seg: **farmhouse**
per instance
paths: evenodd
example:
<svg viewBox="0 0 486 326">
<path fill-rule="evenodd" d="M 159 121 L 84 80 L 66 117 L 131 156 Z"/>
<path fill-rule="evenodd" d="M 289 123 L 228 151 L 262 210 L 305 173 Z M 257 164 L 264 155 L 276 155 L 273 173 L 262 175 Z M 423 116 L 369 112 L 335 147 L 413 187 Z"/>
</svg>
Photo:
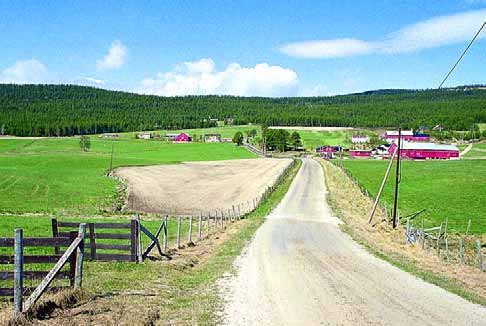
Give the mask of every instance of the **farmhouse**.
<svg viewBox="0 0 486 326">
<path fill-rule="evenodd" d="M 355 158 L 370 158 L 371 156 L 371 150 L 350 150 L 350 157 Z"/>
<path fill-rule="evenodd" d="M 221 134 L 204 134 L 203 137 L 204 142 L 221 142 Z"/>
<path fill-rule="evenodd" d="M 334 153 L 338 150 L 336 150 L 335 146 L 321 146 L 316 148 L 316 152 L 320 154 L 321 157 L 329 159 L 334 158 Z"/>
<path fill-rule="evenodd" d="M 148 132 L 143 132 L 145 133 L 141 133 L 137 134 L 137 138 L 140 139 L 150 139 L 152 138 L 152 134 Z"/>
<path fill-rule="evenodd" d="M 459 159 L 459 150 L 456 146 L 452 145 L 439 144 L 431 143 L 424 143 L 404 142 L 402 145 L 400 157 L 404 158 L 421 160 L 426 159 Z M 394 142 L 389 149 L 389 153 L 392 154 L 395 150 L 397 146 Z"/>
<path fill-rule="evenodd" d="M 190 135 L 185 133 L 181 133 L 177 135 L 175 139 L 176 142 L 191 142 L 192 140 L 193 139 L 189 136 Z"/>
<path fill-rule="evenodd" d="M 175 141 L 179 134 L 166 134 L 165 137 L 166 140 L 171 141 Z"/>
<path fill-rule="evenodd" d="M 368 143 L 370 140 L 369 136 L 365 135 L 353 135 L 352 138 L 352 143 L 355 144 L 359 144 Z"/>
</svg>

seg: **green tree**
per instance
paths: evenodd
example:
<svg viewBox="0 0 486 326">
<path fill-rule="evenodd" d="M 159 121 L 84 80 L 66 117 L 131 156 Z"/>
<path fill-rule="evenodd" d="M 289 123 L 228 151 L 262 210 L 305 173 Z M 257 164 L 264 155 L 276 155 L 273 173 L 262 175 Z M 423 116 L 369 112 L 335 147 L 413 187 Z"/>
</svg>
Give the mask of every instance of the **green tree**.
<svg viewBox="0 0 486 326">
<path fill-rule="evenodd" d="M 238 145 L 239 146 L 241 146 L 243 143 L 243 137 L 244 139 L 242 132 L 238 131 L 239 132 L 236 132 L 232 140 L 233 142 L 234 143 Z"/>
<path fill-rule="evenodd" d="M 293 148 L 295 150 L 302 147 L 302 142 L 300 134 L 298 132 L 294 131 L 290 136 L 290 141 L 289 139 L 290 144 Z"/>
<path fill-rule="evenodd" d="M 91 146 L 90 138 L 88 136 L 84 135 L 82 135 L 79 142 L 81 150 L 85 151 L 85 152 L 89 151 L 89 150 Z"/>
<path fill-rule="evenodd" d="M 267 129 L 265 133 L 266 145 L 268 150 L 276 150 L 282 152 L 286 151 L 288 142 L 289 140 L 289 134 L 286 130 L 280 129 Z"/>
</svg>

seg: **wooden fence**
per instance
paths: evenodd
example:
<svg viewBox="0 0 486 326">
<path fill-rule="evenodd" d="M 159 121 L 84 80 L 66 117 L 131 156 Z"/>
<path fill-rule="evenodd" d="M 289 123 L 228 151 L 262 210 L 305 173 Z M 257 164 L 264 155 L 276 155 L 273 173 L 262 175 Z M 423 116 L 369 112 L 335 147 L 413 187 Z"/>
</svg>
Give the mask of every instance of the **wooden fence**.
<svg viewBox="0 0 486 326">
<path fill-rule="evenodd" d="M 139 262 L 141 256 L 140 233 L 140 223 L 138 219 L 133 219 L 128 223 L 86 223 L 87 229 L 86 238 L 87 258 L 94 261 L 116 261 Z M 53 237 L 64 237 L 70 233 L 61 229 L 68 229 L 79 228 L 80 222 L 68 222 L 58 221 L 55 217 L 52 221 L 52 231 Z M 57 245 L 55 248 L 56 253 L 61 252 Z M 104 230 L 111 230 L 111 233 L 101 232 Z"/>
<path fill-rule="evenodd" d="M 6 247 L 14 249 L 13 255 L 4 255 L 0 256 L 0 264 L 14 264 L 14 271 L 0 271 L 0 280 L 13 280 L 13 287 L 9 288 L 0 288 L 0 296 L 14 296 L 14 312 L 19 313 L 29 310 L 46 291 L 56 291 L 64 287 L 48 287 L 56 279 L 69 279 L 70 283 L 70 287 L 81 287 L 82 283 L 82 279 L 84 248 L 84 240 L 86 225 L 81 223 L 78 232 L 73 231 L 64 237 L 42 238 L 23 238 L 23 229 L 15 229 L 15 238 L 0 238 L 0 247 Z M 24 255 L 24 247 L 54 247 L 58 248 L 63 247 L 67 247 L 63 254 L 45 255 Z M 45 263 L 55 263 L 54 267 L 49 271 L 28 271 L 24 270 L 24 265 L 29 264 L 42 264 Z M 24 287 L 24 279 L 29 280 L 42 280 L 37 287 Z M 69 271 L 63 271 L 62 269 L 69 262 Z M 30 295 L 24 303 L 23 296 Z"/>
</svg>

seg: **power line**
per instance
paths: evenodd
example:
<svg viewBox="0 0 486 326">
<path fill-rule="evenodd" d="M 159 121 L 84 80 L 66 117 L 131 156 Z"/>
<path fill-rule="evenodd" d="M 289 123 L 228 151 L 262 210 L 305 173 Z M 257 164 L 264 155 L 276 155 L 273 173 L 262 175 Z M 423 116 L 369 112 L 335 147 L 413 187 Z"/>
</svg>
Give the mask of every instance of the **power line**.
<svg viewBox="0 0 486 326">
<path fill-rule="evenodd" d="M 439 86 L 438 89 L 441 89 L 443 85 L 455 69 L 466 53 L 475 41 L 483 29 L 486 25 L 486 21 L 485 21 L 480 28 L 473 38 L 454 65 L 442 81 Z"/>
</svg>

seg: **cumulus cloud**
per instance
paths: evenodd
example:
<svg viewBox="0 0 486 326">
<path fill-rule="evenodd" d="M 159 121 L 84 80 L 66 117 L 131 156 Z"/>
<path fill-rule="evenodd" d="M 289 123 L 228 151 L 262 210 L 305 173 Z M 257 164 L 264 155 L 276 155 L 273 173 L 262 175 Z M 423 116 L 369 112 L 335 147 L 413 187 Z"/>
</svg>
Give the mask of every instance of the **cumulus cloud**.
<svg viewBox="0 0 486 326">
<path fill-rule="evenodd" d="M 137 91 L 141 93 L 168 96 L 199 95 L 225 95 L 248 96 L 282 96 L 293 95 L 297 91 L 298 79 L 297 73 L 293 70 L 277 66 L 271 66 L 266 63 L 262 63 L 258 64 L 253 67 L 243 67 L 237 63 L 231 63 L 223 70 L 217 70 L 214 62 L 210 57 L 192 62 L 185 62 L 176 66 L 174 70 L 168 72 L 160 73 L 154 78 L 147 78 L 142 81 L 140 86 Z"/>
<path fill-rule="evenodd" d="M 85 82 L 89 84 L 93 84 L 99 86 L 105 85 L 105 80 L 95 78 L 91 77 L 80 77 L 79 79 L 83 82 Z"/>
<path fill-rule="evenodd" d="M 45 65 L 39 61 L 35 59 L 30 59 L 32 60 L 18 61 L 11 66 L 7 68 L 0 72 L 0 83 L 28 84 L 42 83 L 47 82 L 48 77 L 48 73 L 47 69 Z"/>
<path fill-rule="evenodd" d="M 289 56 L 307 58 L 333 58 L 364 55 L 374 53 L 382 53 L 391 54 L 413 52 L 425 49 L 438 47 L 470 40 L 480 27 L 486 20 L 486 9 L 468 11 L 452 15 L 435 17 L 424 21 L 409 25 L 390 34 L 379 40 L 370 41 L 348 38 L 342 39 L 320 40 L 299 42 L 287 44 L 280 47 L 281 51 Z M 486 33 L 482 33 L 479 37 L 486 38 Z"/>
<path fill-rule="evenodd" d="M 111 44 L 107 54 L 101 59 L 97 61 L 96 65 L 98 70 L 115 70 L 120 68 L 125 62 L 127 53 L 127 49 L 118 39 Z"/>
</svg>

